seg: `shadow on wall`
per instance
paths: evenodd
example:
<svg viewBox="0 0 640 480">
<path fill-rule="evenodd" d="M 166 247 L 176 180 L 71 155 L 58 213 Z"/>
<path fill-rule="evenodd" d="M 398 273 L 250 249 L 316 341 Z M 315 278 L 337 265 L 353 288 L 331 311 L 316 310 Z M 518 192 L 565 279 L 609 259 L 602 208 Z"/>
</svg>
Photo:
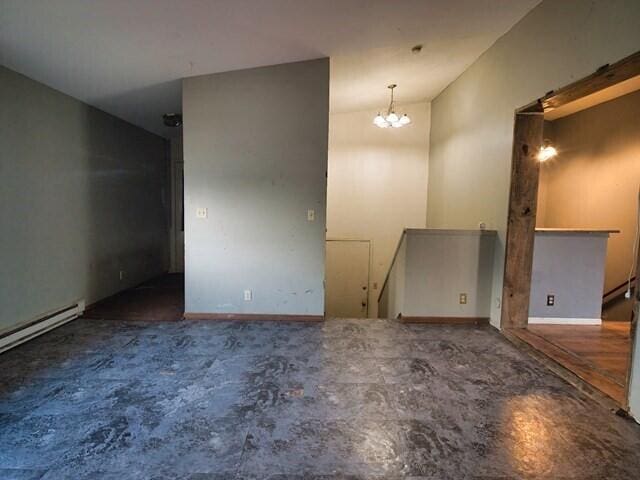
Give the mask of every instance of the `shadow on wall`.
<svg viewBox="0 0 640 480">
<path fill-rule="evenodd" d="M 175 135 L 176 130 L 165 126 L 162 121 L 162 115 L 166 113 L 182 113 L 182 79 L 176 79 L 171 81 L 148 85 L 144 87 L 133 89 L 117 95 L 94 97 L 87 99 L 88 103 L 122 118 L 128 118 L 137 125 L 143 125 L 145 129 L 169 139 Z"/>
<path fill-rule="evenodd" d="M 0 329 L 12 327 L 82 299 L 90 303 L 162 273 L 168 269 L 168 224 L 169 220 L 167 142 L 163 139 L 0 66 L 0 102 L 3 106 L 0 117 L 0 143 L 3 147 L 3 158 L 19 159 L 8 168 L 2 165 L 3 187 L 0 192 L 0 249 L 3 253 L 3 268 L 0 272 Z"/>
<path fill-rule="evenodd" d="M 168 146 L 166 142 L 140 129 L 129 127 L 117 118 L 106 115 L 98 115 L 91 109 L 85 109 L 82 122 L 85 126 L 80 141 L 88 155 L 83 160 L 86 164 L 74 173 L 71 181 L 78 184 L 80 198 L 84 199 L 81 206 L 86 232 L 81 241 L 86 252 L 85 277 L 89 282 L 86 289 L 88 301 L 94 301 L 138 284 L 168 270 L 168 234 L 170 218 L 170 189 L 168 159 Z M 120 142 L 114 142 L 113 136 L 119 137 Z"/>
</svg>

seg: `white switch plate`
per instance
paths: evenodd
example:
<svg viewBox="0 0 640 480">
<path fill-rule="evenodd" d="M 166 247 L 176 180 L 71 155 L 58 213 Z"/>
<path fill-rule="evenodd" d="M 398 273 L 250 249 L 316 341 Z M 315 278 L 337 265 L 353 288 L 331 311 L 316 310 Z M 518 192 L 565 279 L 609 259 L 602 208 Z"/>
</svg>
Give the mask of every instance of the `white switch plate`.
<svg viewBox="0 0 640 480">
<path fill-rule="evenodd" d="M 125 275 L 125 274 L 124 270 L 120 270 L 119 273 L 119 280 L 123 280 Z"/>
<path fill-rule="evenodd" d="M 196 217 L 204 219 L 208 217 L 208 211 L 206 207 L 198 207 L 196 210 Z"/>
<path fill-rule="evenodd" d="M 315 221 L 315 210 L 311 209 L 310 208 L 307 212 L 307 220 L 310 221 Z"/>
<path fill-rule="evenodd" d="M 247 301 L 251 301 L 252 299 L 252 291 L 250 290 L 244 290 L 244 300 Z"/>
</svg>

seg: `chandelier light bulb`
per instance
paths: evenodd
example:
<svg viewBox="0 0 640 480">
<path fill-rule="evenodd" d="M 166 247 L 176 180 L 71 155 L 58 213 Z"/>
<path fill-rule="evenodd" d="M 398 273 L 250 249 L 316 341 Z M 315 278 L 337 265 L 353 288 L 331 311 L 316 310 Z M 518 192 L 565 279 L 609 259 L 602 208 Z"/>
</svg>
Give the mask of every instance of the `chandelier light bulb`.
<svg viewBox="0 0 640 480">
<path fill-rule="evenodd" d="M 411 120 L 406 113 L 399 117 L 394 110 L 394 89 L 398 85 L 392 84 L 387 87 L 391 90 L 391 96 L 389 105 L 386 111 L 386 115 L 384 115 L 380 112 L 373 118 L 373 124 L 381 128 L 389 128 L 387 127 L 399 128 L 407 125 L 411 123 Z"/>
<path fill-rule="evenodd" d="M 373 122 L 376 126 L 382 127 L 384 123 L 385 125 L 386 123 L 386 121 L 383 116 L 379 113 L 378 114 L 374 119 Z"/>
</svg>

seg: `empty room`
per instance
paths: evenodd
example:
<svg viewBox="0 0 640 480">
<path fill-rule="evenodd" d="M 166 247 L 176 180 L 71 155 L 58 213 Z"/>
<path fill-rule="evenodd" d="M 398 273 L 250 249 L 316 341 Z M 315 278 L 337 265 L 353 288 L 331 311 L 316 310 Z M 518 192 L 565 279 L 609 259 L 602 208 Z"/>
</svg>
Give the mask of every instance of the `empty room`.
<svg viewBox="0 0 640 480">
<path fill-rule="evenodd" d="M 2 0 L 0 12 L 0 480 L 96 479 L 379 480 L 636 479 L 640 471 L 640 282 L 638 276 L 640 237 L 640 2 L 628 0 Z"/>
</svg>

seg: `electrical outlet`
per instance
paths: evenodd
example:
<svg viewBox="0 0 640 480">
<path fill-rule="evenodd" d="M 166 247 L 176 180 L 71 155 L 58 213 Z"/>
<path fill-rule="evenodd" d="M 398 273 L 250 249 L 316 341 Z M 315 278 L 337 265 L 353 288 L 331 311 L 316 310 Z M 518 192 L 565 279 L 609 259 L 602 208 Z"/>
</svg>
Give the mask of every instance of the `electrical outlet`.
<svg viewBox="0 0 640 480">
<path fill-rule="evenodd" d="M 546 306 L 554 306 L 555 304 L 555 295 L 551 294 L 548 294 L 546 298 Z"/>
<path fill-rule="evenodd" d="M 314 221 L 315 221 L 315 210 L 311 209 L 310 208 L 307 212 L 307 220 L 311 222 Z"/>
<path fill-rule="evenodd" d="M 252 290 L 244 290 L 244 301 L 251 301 L 252 299 Z"/>
<path fill-rule="evenodd" d="M 501 308 L 501 298 L 497 297 L 496 300 L 496 307 L 497 309 Z"/>
<path fill-rule="evenodd" d="M 208 216 L 208 211 L 206 207 L 198 207 L 196 210 L 196 217 L 202 219 L 206 219 Z"/>
<path fill-rule="evenodd" d="M 467 304 L 467 294 L 465 293 L 460 293 L 459 296 L 459 303 L 462 304 Z"/>
</svg>

